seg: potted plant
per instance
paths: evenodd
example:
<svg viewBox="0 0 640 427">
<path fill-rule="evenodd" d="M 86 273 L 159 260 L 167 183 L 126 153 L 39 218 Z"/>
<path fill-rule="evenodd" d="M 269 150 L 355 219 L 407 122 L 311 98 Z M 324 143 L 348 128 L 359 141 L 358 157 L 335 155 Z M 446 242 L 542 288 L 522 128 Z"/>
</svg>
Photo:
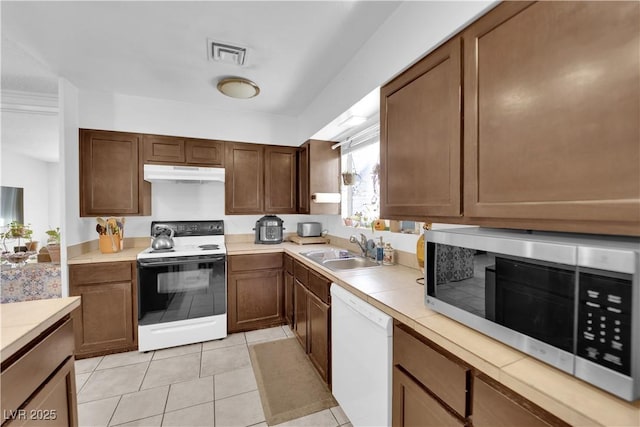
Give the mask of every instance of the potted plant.
<svg viewBox="0 0 640 427">
<path fill-rule="evenodd" d="M 61 236 L 59 227 L 55 228 L 57 229 L 52 229 L 45 231 L 48 236 L 47 245 L 47 249 L 51 258 L 51 262 L 56 263 L 60 263 L 60 240 Z"/>
<path fill-rule="evenodd" d="M 18 239 L 18 245 L 14 247 L 14 252 L 25 252 L 28 250 L 27 246 L 23 246 L 21 243 L 21 239 L 26 239 L 31 241 L 31 237 L 33 233 L 30 225 L 25 225 L 20 223 L 16 221 L 12 221 L 8 226 L 7 230 L 1 235 L 3 239 L 3 245 L 6 250 L 6 245 L 5 243 L 6 239 Z"/>
</svg>

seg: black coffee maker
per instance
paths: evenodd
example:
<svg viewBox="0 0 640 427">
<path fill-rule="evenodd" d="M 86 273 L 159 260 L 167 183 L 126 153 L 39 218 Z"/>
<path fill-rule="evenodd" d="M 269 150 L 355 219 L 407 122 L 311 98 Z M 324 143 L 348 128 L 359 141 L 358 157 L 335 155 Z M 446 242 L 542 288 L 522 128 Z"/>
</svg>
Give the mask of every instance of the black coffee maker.
<svg viewBox="0 0 640 427">
<path fill-rule="evenodd" d="M 255 233 L 255 244 L 275 244 L 282 243 L 283 239 L 283 220 L 275 215 L 266 215 L 256 221 L 256 224 L 254 229 Z"/>
</svg>

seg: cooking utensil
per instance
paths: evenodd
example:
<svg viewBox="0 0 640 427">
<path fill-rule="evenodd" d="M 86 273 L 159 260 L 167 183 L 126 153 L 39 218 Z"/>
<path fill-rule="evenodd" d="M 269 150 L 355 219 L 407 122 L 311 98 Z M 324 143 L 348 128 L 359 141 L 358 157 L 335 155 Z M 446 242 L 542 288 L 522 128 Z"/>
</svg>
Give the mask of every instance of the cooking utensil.
<svg viewBox="0 0 640 427">
<path fill-rule="evenodd" d="M 117 252 L 117 247 L 115 241 L 113 237 L 113 234 L 110 227 L 107 224 L 106 230 L 107 228 L 107 234 L 110 238 L 113 252 Z"/>
</svg>

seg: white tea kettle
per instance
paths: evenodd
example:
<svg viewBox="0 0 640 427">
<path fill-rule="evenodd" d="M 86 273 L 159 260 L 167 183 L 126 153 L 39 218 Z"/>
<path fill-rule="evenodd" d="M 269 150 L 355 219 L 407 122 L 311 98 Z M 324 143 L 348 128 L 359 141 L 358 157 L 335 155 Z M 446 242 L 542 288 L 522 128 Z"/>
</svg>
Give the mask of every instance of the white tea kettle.
<svg viewBox="0 0 640 427">
<path fill-rule="evenodd" d="M 157 235 L 154 238 L 151 245 L 153 250 L 171 250 L 174 246 L 174 239 L 173 241 L 174 234 L 174 230 L 171 228 L 166 228 L 159 231 Z M 168 236 L 164 233 L 168 230 L 170 233 Z"/>
</svg>

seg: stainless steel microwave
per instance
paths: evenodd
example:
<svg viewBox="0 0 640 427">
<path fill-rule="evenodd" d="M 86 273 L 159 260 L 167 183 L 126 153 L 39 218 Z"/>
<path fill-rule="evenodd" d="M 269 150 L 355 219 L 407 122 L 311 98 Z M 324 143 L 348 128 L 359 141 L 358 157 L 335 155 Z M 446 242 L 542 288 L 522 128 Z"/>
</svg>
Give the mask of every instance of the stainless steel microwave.
<svg viewBox="0 0 640 427">
<path fill-rule="evenodd" d="M 640 399 L 640 238 L 582 235 L 466 227 L 425 231 L 425 304 L 430 308 L 628 401 Z"/>
</svg>

